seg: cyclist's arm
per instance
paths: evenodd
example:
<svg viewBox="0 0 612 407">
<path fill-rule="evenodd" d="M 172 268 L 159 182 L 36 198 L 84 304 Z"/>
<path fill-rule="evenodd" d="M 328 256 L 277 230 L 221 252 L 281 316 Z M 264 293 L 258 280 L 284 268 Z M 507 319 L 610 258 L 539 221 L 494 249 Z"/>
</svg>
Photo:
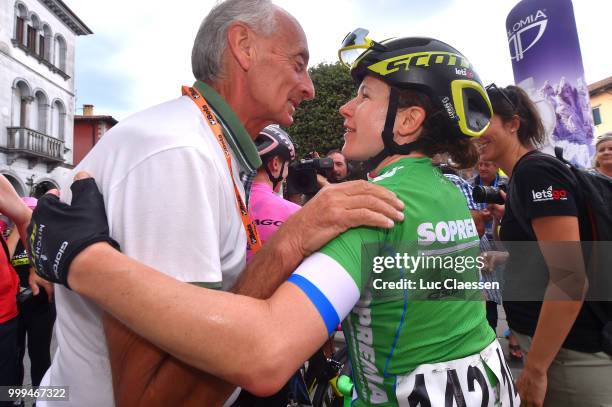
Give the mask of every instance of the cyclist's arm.
<svg viewBox="0 0 612 407">
<path fill-rule="evenodd" d="M 221 405 L 229 396 L 236 386 L 184 363 L 148 341 L 111 316 L 107 315 L 103 319 L 112 371 L 114 392 L 117 406 L 162 406 L 175 404 L 186 405 L 201 405 L 203 401 L 208 405 Z M 269 298 L 302 259 L 295 256 L 295 251 L 282 253 L 267 244 L 259 255 L 255 256 L 247 268 L 242 274 L 232 292 L 262 298 Z M 266 279 L 260 278 L 262 270 L 266 270 Z"/>
<path fill-rule="evenodd" d="M 351 299 L 344 298 L 344 309 L 331 319 L 297 284 L 285 283 L 266 301 L 239 295 L 200 288 L 180 282 L 122 255 L 104 243 L 92 245 L 73 261 L 70 274 L 70 286 L 76 291 L 92 299 L 140 335 L 181 360 L 259 395 L 271 394 L 280 388 L 290 376 L 328 337 L 329 329 L 346 315 L 358 298 L 358 289 Z M 105 264 L 93 259 L 106 258 Z M 323 272 L 315 262 L 318 272 Z M 347 290 L 340 285 L 336 289 Z M 326 313 L 334 310 L 328 307 Z"/>
</svg>

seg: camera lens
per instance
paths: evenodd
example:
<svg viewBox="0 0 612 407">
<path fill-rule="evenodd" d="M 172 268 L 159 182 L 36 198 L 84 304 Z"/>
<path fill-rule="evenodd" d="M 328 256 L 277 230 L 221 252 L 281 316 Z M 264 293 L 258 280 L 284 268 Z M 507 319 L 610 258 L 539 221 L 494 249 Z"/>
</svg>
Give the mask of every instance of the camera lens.
<svg viewBox="0 0 612 407">
<path fill-rule="evenodd" d="M 495 187 L 487 186 L 475 186 L 473 189 L 472 196 L 475 202 L 478 203 L 504 204 L 505 202 L 500 193 L 500 189 Z"/>
</svg>

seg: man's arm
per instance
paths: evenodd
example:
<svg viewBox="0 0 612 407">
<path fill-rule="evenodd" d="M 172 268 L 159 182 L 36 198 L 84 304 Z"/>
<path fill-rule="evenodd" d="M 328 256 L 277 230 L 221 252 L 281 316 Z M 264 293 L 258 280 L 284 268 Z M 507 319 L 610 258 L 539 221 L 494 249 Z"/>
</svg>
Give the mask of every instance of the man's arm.
<svg viewBox="0 0 612 407">
<path fill-rule="evenodd" d="M 205 404 L 211 406 L 220 406 L 229 397 L 235 386 L 186 364 L 175 358 L 132 331 L 112 316 L 104 314 L 103 321 L 109 352 L 116 406 L 166 406 L 175 405 L 199 407 Z"/>
<path fill-rule="evenodd" d="M 237 282 L 232 292 L 263 299 L 270 297 L 276 288 L 280 286 L 298 266 L 304 258 L 316 251 L 332 239 L 351 228 L 363 225 L 390 229 L 396 221 L 402 221 L 404 204 L 390 191 L 380 186 L 362 181 L 350 181 L 338 184 L 331 184 L 325 187 L 298 211 L 288 218 L 286 222 L 275 232 L 258 253 L 253 258 Z M 265 274 L 266 279 L 258 277 Z"/>
</svg>

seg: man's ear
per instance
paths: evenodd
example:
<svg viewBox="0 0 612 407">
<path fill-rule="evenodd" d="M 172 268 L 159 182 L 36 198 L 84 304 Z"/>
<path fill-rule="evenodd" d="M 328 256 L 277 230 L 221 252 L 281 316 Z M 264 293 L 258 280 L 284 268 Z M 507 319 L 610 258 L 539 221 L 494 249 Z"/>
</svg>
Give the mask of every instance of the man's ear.
<svg viewBox="0 0 612 407">
<path fill-rule="evenodd" d="M 244 71 L 248 71 L 251 65 L 255 55 L 254 40 L 255 33 L 247 26 L 239 21 L 235 23 L 231 24 L 227 31 L 228 48 L 234 58 Z"/>
<path fill-rule="evenodd" d="M 407 136 L 414 135 L 421 127 L 426 117 L 426 112 L 421 106 L 411 106 L 399 110 L 396 116 L 395 125 L 395 133 L 401 136 Z"/>
</svg>

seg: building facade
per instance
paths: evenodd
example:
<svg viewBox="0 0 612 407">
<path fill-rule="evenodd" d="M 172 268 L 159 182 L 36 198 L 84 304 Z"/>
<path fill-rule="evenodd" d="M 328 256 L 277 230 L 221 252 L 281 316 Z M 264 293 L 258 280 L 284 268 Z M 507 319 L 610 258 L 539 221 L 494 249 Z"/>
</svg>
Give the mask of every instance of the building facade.
<svg viewBox="0 0 612 407">
<path fill-rule="evenodd" d="M 94 115 L 93 105 L 83 105 L 83 115 L 74 115 L 74 140 L 73 159 L 75 167 L 84 158 L 105 133 L 118 122 L 112 116 L 102 115 Z"/>
<path fill-rule="evenodd" d="M 0 90 L 0 135 L 0 174 L 6 176 L 21 196 L 39 196 L 51 187 L 57 187 L 73 166 L 73 124 L 75 107 L 74 80 L 75 45 L 77 36 L 93 33 L 61 0 L 0 0 Z"/>
<path fill-rule="evenodd" d="M 608 132 L 612 132 L 612 77 L 607 78 L 589 85 L 590 102 L 592 110 L 597 136 L 600 136 Z"/>
</svg>

